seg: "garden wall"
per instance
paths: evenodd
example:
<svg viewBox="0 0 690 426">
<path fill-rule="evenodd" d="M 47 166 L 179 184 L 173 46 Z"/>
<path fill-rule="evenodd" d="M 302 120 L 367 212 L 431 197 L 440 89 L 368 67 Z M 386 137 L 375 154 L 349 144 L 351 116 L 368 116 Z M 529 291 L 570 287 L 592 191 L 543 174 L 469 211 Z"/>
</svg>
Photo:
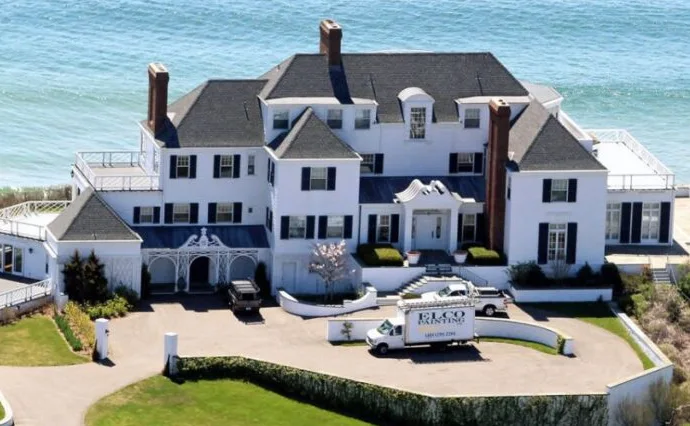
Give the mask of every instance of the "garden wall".
<svg viewBox="0 0 690 426">
<path fill-rule="evenodd" d="M 366 334 L 368 331 L 379 326 L 386 318 L 370 319 L 372 318 L 362 319 L 356 319 L 329 319 L 327 323 L 326 338 L 329 342 L 338 342 L 351 340 L 358 341 L 365 340 Z M 344 323 L 351 323 L 352 327 L 350 331 L 350 339 L 348 339 L 346 335 L 342 333 Z"/>
<path fill-rule="evenodd" d="M 520 395 L 500 397 L 440 397 L 414 393 L 358 381 L 242 357 L 217 357 L 213 358 L 180 358 L 177 363 L 179 380 L 235 379 L 246 380 L 290 397 L 295 397 L 321 407 L 357 417 L 378 424 L 445 426 L 482 424 L 487 426 L 518 425 L 575 424 L 593 426 L 607 425 L 606 394 L 582 395 Z"/>
<path fill-rule="evenodd" d="M 315 317 L 334 316 L 353 312 L 378 306 L 377 305 L 377 293 L 376 289 L 370 286 L 364 286 L 364 296 L 358 299 L 351 301 L 345 300 L 343 305 L 323 305 L 315 304 L 299 301 L 284 290 L 278 290 L 278 300 L 280 305 L 286 312 L 303 317 Z"/>
<path fill-rule="evenodd" d="M 511 285 L 510 292 L 517 303 L 563 302 L 594 302 L 599 300 L 608 301 L 612 301 L 612 288 L 559 288 L 533 289 L 517 288 Z"/>
<path fill-rule="evenodd" d="M 361 282 L 366 282 L 370 284 L 380 292 L 391 292 L 396 290 L 411 280 L 426 273 L 426 267 L 361 267 Z"/>
<path fill-rule="evenodd" d="M 0 426 L 14 426 L 13 414 L 12 410 L 9 404 L 0 391 L 0 404 L 4 410 L 5 414 L 3 418 L 0 418 Z"/>
<path fill-rule="evenodd" d="M 467 266 L 463 265 L 462 267 L 453 267 L 453 271 L 460 276 L 471 281 L 474 281 L 472 275 L 475 275 L 482 279 L 488 281 L 488 286 L 495 287 L 502 290 L 506 290 L 510 288 L 509 277 L 506 272 L 508 266 Z M 463 270 L 469 271 L 469 274 L 463 274 Z M 482 285 L 478 281 L 475 285 Z"/>
</svg>

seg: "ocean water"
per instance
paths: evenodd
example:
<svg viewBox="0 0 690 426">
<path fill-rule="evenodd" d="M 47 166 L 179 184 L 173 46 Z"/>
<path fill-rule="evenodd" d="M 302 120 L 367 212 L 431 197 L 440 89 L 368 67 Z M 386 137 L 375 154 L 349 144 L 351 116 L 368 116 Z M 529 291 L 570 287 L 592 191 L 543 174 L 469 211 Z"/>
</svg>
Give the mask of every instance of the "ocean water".
<svg viewBox="0 0 690 426">
<path fill-rule="evenodd" d="M 74 150 L 137 149 L 138 122 L 146 114 L 148 62 L 165 62 L 171 74 L 170 95 L 171 101 L 209 78 L 254 78 L 293 53 L 318 51 L 318 20 L 331 17 L 343 24 L 343 52 L 366 52 L 386 50 L 491 51 L 519 78 L 553 85 L 565 96 L 564 109 L 584 127 L 627 128 L 678 175 L 677 182 L 690 182 L 690 31 L 690 0 L 602 1 L 598 0 L 390 1 L 359 1 L 143 0 L 0 0 L 0 186 L 38 185 L 68 182 Z"/>
</svg>

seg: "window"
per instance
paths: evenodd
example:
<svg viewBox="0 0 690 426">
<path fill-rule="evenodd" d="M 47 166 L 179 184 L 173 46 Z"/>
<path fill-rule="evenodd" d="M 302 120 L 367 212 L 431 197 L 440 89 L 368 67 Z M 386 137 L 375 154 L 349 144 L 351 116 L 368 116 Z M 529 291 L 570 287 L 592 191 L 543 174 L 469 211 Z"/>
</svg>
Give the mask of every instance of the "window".
<svg viewBox="0 0 690 426">
<path fill-rule="evenodd" d="M 306 235 L 306 216 L 290 216 L 289 219 L 289 235 L 288 233 L 290 239 L 304 239 Z"/>
<path fill-rule="evenodd" d="M 312 167 L 310 174 L 310 190 L 326 190 L 327 186 L 327 168 L 323 167 Z"/>
<path fill-rule="evenodd" d="M 472 214 L 462 216 L 462 241 L 476 241 L 475 235 L 476 225 L 476 215 Z"/>
<path fill-rule="evenodd" d="M 480 109 L 476 108 L 469 108 L 465 110 L 464 128 L 480 128 Z"/>
<path fill-rule="evenodd" d="M 2 263 L 4 272 L 10 274 L 12 273 L 13 261 L 13 246 L 9 245 L 0 246 L 2 249 Z"/>
<path fill-rule="evenodd" d="M 14 252 L 14 272 L 17 273 L 22 273 L 23 265 L 23 249 L 15 247 Z"/>
<path fill-rule="evenodd" d="M 567 224 L 549 224 L 548 245 L 547 257 L 548 261 L 565 260 L 566 256 L 566 242 Z"/>
<path fill-rule="evenodd" d="M 233 170 L 234 166 L 233 161 L 233 155 L 220 155 L 220 163 L 219 176 L 222 178 L 233 178 Z"/>
<path fill-rule="evenodd" d="M 342 109 L 329 109 L 327 112 L 327 122 L 328 126 L 332 129 L 342 129 Z"/>
<path fill-rule="evenodd" d="M 152 207 L 142 207 L 140 208 L 139 217 L 139 223 L 153 223 L 154 221 L 154 208 Z"/>
<path fill-rule="evenodd" d="M 176 165 L 176 178 L 190 178 L 190 156 L 177 156 Z"/>
<path fill-rule="evenodd" d="M 651 240 L 658 241 L 659 237 L 660 211 L 660 203 L 644 203 L 642 210 L 641 237 L 642 240 Z"/>
<path fill-rule="evenodd" d="M 173 204 L 173 223 L 190 223 L 190 204 Z"/>
<path fill-rule="evenodd" d="M 568 197 L 568 179 L 553 179 L 551 185 L 551 195 L 550 202 L 566 202 Z"/>
<path fill-rule="evenodd" d="M 378 215 L 377 238 L 377 242 L 390 242 L 390 215 Z"/>
<path fill-rule="evenodd" d="M 457 173 L 470 173 L 474 172 L 474 153 L 458 153 L 457 156 L 458 160 L 457 161 Z"/>
<path fill-rule="evenodd" d="M 250 155 L 249 154 L 247 164 L 248 162 L 247 170 L 247 174 L 250 175 L 254 175 L 255 173 L 255 157 L 254 155 Z"/>
<path fill-rule="evenodd" d="M 344 230 L 344 216 L 328 216 L 327 221 L 327 227 L 326 238 L 343 238 Z"/>
<path fill-rule="evenodd" d="M 273 129 L 288 129 L 289 111 L 276 111 L 273 115 Z"/>
<path fill-rule="evenodd" d="M 618 241 L 620 236 L 619 234 L 620 230 L 621 207 L 621 203 L 607 203 L 606 220 L 606 226 L 605 239 Z"/>
<path fill-rule="evenodd" d="M 363 173 L 374 173 L 375 159 L 375 155 L 373 154 L 360 154 L 362 158 L 362 162 L 360 164 L 360 172 Z"/>
<path fill-rule="evenodd" d="M 160 155 L 158 149 L 155 149 L 154 147 L 153 156 L 153 171 L 156 173 L 160 172 L 159 171 Z"/>
<path fill-rule="evenodd" d="M 425 139 L 426 109 L 427 108 L 421 107 L 412 107 L 410 114 L 410 139 Z"/>
<path fill-rule="evenodd" d="M 234 203 L 218 203 L 216 207 L 216 223 L 229 222 L 233 222 L 233 217 Z"/>
<path fill-rule="evenodd" d="M 272 231 L 273 214 L 272 210 L 267 207 L 266 210 L 266 219 L 265 217 L 266 223 L 266 228 L 270 231 Z"/>
<path fill-rule="evenodd" d="M 369 129 L 371 120 L 371 111 L 368 109 L 357 109 L 355 115 L 355 129 Z"/>
</svg>

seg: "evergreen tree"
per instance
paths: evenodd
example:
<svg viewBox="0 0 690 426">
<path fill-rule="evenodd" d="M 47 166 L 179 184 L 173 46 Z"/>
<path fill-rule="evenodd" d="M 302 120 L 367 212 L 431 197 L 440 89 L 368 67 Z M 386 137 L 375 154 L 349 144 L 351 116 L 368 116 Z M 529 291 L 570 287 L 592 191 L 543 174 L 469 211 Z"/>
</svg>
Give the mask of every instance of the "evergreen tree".
<svg viewBox="0 0 690 426">
<path fill-rule="evenodd" d="M 108 287 L 108 283 L 104 273 L 104 266 L 92 250 L 83 267 L 84 298 L 86 302 L 103 302 L 107 300 L 109 295 Z"/>
<path fill-rule="evenodd" d="M 65 288 L 65 292 L 70 299 L 78 303 L 82 303 L 85 297 L 84 293 L 83 278 L 83 260 L 76 249 L 68 263 L 64 264 L 63 272 Z"/>
</svg>

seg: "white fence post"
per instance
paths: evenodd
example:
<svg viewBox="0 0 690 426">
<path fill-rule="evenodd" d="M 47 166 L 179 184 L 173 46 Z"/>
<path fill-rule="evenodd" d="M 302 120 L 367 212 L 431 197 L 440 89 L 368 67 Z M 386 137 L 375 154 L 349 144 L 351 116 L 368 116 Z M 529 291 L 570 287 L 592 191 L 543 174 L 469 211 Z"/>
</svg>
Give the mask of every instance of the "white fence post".
<svg viewBox="0 0 690 426">
<path fill-rule="evenodd" d="M 96 348 L 98 355 L 98 360 L 105 360 L 108 356 L 108 344 L 109 324 L 109 320 L 100 318 L 95 321 L 96 343 Z"/>
<path fill-rule="evenodd" d="M 178 353 L 178 337 L 177 333 L 171 332 L 167 332 L 164 337 L 164 366 L 167 365 L 167 375 L 173 376 L 177 373 L 176 364 Z"/>
</svg>

